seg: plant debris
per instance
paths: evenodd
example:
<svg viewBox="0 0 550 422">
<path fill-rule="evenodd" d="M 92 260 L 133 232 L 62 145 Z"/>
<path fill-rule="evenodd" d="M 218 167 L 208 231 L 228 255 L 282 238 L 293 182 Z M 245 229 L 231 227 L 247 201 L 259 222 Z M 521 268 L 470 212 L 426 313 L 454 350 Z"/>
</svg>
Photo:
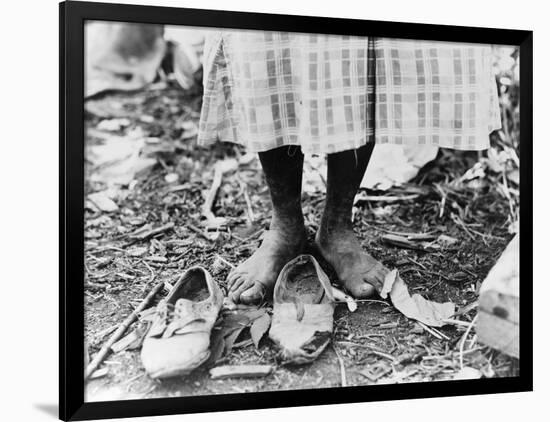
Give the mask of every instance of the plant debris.
<svg viewBox="0 0 550 422">
<path fill-rule="evenodd" d="M 273 365 L 273 375 L 256 379 L 234 378 L 229 384 L 211 379 L 207 371 L 197 370 L 187 378 L 152 385 L 140 366 L 139 350 L 130 348 L 102 359 L 109 375 L 88 381 L 89 400 L 102 396 L 96 392 L 118 390 L 121 398 L 183 396 L 304 388 L 333 388 L 342 384 L 341 360 L 348 386 L 373 382 L 359 372 L 382 361 L 394 368 L 375 383 L 452 380 L 463 366 L 479 370 L 484 377 L 513 377 L 519 375 L 519 361 L 480 344 L 474 323 L 481 283 L 519 226 L 519 158 L 508 150 L 519 151 L 519 126 L 517 100 L 517 81 L 511 72 L 503 73 L 512 83 L 501 86 L 504 129 L 491 135 L 491 151 L 478 153 L 443 149 L 408 183 L 362 187 L 353 212 L 354 230 L 363 248 L 389 269 L 395 269 L 406 284 L 407 296 L 418 312 L 415 295 L 438 304 L 455 303 L 457 311 L 435 327 L 406 316 L 388 301 L 372 298 L 344 302 L 357 308 L 335 307 L 333 343 L 338 345 L 339 360 L 331 347 L 305 370 L 277 364 L 276 349 L 264 335 L 256 346 L 252 337 L 253 322 L 270 312 L 269 302 L 260 309 L 234 304 L 223 310 L 223 316 L 258 311 L 257 318 L 237 316 L 232 327 L 224 327 L 221 320 L 212 332 L 208 369 L 215 365 Z M 132 93 L 110 93 L 85 101 L 85 288 L 85 336 L 92 361 L 126 317 L 132 313 L 155 284 L 153 280 L 164 281 L 160 293 L 165 295 L 183 271 L 196 264 L 207 267 L 224 290 L 230 269 L 247 259 L 257 248 L 270 221 L 270 198 L 256 154 L 248 154 L 238 145 L 220 143 L 204 148 L 195 143 L 201 102 L 200 84 L 186 91 L 170 80 Z M 303 187 L 302 204 L 309 244 L 313 243 L 323 209 L 325 186 L 323 180 L 324 157 L 316 157 L 315 171 L 305 165 L 305 174 L 315 175 L 315 183 Z M 216 218 L 223 218 L 225 224 L 209 227 L 202 212 L 207 194 L 211 190 L 216 164 L 225 160 L 236 160 L 237 169 L 225 172 L 209 209 Z M 113 211 L 102 211 L 88 196 L 102 192 L 119 207 Z M 404 237 L 414 248 L 389 245 L 382 237 L 388 234 Z M 336 275 L 316 252 L 312 251 L 335 286 L 339 286 Z M 131 124 L 103 123 L 115 131 L 98 130 L 98 123 L 114 119 L 127 119 Z M 131 325 L 114 343 L 131 333 L 136 327 Z"/>
<path fill-rule="evenodd" d="M 229 366 L 220 366 L 209 370 L 212 379 L 241 378 L 249 378 L 264 377 L 268 375 L 272 372 L 273 368 L 271 365 L 240 365 L 238 366 L 233 365 Z"/>
<path fill-rule="evenodd" d="M 439 303 L 427 300 L 418 294 L 410 295 L 407 287 L 396 270 L 392 270 L 386 278 L 381 294 L 383 298 L 387 296 L 388 292 L 394 306 L 402 313 L 409 318 L 411 318 L 430 326 L 440 327 L 445 325 L 445 319 L 449 319 L 455 312 L 455 304 L 451 302 Z"/>
</svg>

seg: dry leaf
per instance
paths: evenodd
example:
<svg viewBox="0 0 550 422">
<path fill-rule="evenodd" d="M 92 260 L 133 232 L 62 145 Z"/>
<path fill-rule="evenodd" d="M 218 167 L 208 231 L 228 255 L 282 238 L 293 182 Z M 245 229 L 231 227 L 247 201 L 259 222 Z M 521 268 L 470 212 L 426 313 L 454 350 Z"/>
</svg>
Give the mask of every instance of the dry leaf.
<svg viewBox="0 0 550 422">
<path fill-rule="evenodd" d="M 118 353 L 127 350 L 133 350 L 139 348 L 142 344 L 147 330 L 136 328 L 127 335 L 112 345 L 111 348 L 114 353 Z"/>
<path fill-rule="evenodd" d="M 239 336 L 245 327 L 241 326 L 233 331 L 231 333 L 224 337 L 224 355 L 226 355 L 230 353 L 233 347 L 236 340 Z"/>
<path fill-rule="evenodd" d="M 357 308 L 357 304 L 353 298 L 340 290 L 334 287 L 332 287 L 332 291 L 334 298 L 337 302 L 346 303 L 349 311 L 353 312 L 358 309 Z"/>
<path fill-rule="evenodd" d="M 118 205 L 103 192 L 97 192 L 92 194 L 88 195 L 88 199 L 100 210 L 106 212 L 113 212 L 118 210 Z"/>
<path fill-rule="evenodd" d="M 241 315 L 247 317 L 250 321 L 251 322 L 261 317 L 266 313 L 266 309 L 265 308 L 259 309 L 253 309 L 255 308 L 251 309 L 241 310 L 238 315 Z"/>
<path fill-rule="evenodd" d="M 98 369 L 91 374 L 89 378 L 90 380 L 93 379 L 97 379 L 106 376 L 109 372 L 109 371 L 108 367 L 104 367 L 99 369 Z"/>
<path fill-rule="evenodd" d="M 259 348 L 259 343 L 261 339 L 268 330 L 271 324 L 271 318 L 268 313 L 264 313 L 261 317 L 257 318 L 253 323 L 250 328 L 250 332 L 252 340 L 254 344 L 257 349 Z"/>
<path fill-rule="evenodd" d="M 439 244 L 444 247 L 450 246 L 458 242 L 458 239 L 457 239 L 453 237 L 442 234 L 440 235 L 439 235 L 436 241 Z"/>
<path fill-rule="evenodd" d="M 403 314 L 409 318 L 414 319 L 430 326 L 440 327 L 446 324 L 442 320 L 450 318 L 455 313 L 455 304 L 451 302 L 441 303 L 434 302 L 424 299 L 421 295 L 417 294 L 410 295 L 407 287 L 395 269 L 396 273 L 395 279 L 390 293 L 390 297 L 394 306 Z"/>
<path fill-rule="evenodd" d="M 111 131 L 118 131 L 131 124 L 130 120 L 126 118 L 115 118 L 111 119 L 106 119 L 99 122 L 96 127 L 98 130 Z"/>
<path fill-rule="evenodd" d="M 379 294 L 382 298 L 386 299 L 388 294 L 389 293 L 390 293 L 396 280 L 398 276 L 397 270 L 395 269 L 391 271 L 385 276 L 385 278 L 384 283 L 382 289 Z"/>
<path fill-rule="evenodd" d="M 213 329 L 211 333 L 210 346 L 210 355 L 205 365 L 208 366 L 214 365 L 222 356 L 224 352 L 225 348 L 225 343 L 224 338 L 220 329 Z"/>
<path fill-rule="evenodd" d="M 459 372 L 454 375 L 453 380 L 457 380 L 478 379 L 482 377 L 482 373 L 480 370 L 470 367 L 466 367 L 465 365 Z"/>
</svg>

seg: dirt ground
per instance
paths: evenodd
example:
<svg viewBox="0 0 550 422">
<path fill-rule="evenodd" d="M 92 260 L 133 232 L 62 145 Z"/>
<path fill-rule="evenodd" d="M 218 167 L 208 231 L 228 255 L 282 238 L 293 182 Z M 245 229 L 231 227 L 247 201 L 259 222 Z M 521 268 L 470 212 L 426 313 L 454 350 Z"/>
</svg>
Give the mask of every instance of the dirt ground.
<svg viewBox="0 0 550 422">
<path fill-rule="evenodd" d="M 107 368 L 106 374 L 87 383 L 87 401 L 333 387 L 341 385 L 344 373 L 347 385 L 414 382 L 453 379 L 460 377 L 509 377 L 519 375 L 519 362 L 478 343 L 474 328 L 461 340 L 476 314 L 476 303 L 480 284 L 512 236 L 509 232 L 511 203 L 502 192 L 496 176 L 487 175 L 470 183 L 453 183 L 479 160 L 478 153 L 461 153 L 442 150 L 436 160 L 425 167 L 409 185 L 368 195 L 393 196 L 392 201 L 376 200 L 359 202 L 355 210 L 355 230 L 364 248 L 389 268 L 397 268 L 410 290 L 431 300 L 455 302 L 462 325 L 447 325 L 432 333 L 403 316 L 387 301 L 376 298 L 360 302 L 356 312 L 350 314 L 345 305 L 337 305 L 332 345 L 311 365 L 296 367 L 278 365 L 274 344 L 265 336 L 257 351 L 245 330 L 229 354 L 216 363 L 229 364 L 255 363 L 275 365 L 276 370 L 270 375 L 259 379 L 211 380 L 206 367 L 185 378 L 159 382 L 148 378 L 140 364 L 139 349 L 110 354 L 99 368 Z M 201 265 L 208 269 L 223 289 L 229 268 L 219 264 L 218 256 L 236 265 L 253 253 L 269 223 L 269 195 L 257 162 L 249 159 L 238 146 L 218 145 L 207 149 L 197 147 L 195 132 L 200 106 L 200 93 L 183 91 L 170 83 L 163 82 L 143 91 L 125 94 L 111 94 L 87 101 L 87 151 L 106 142 L 109 136 L 126 136 L 137 131 L 146 139 L 147 155 L 156 159 L 151 169 L 135 175 L 135 182 L 111 189 L 110 195 L 118 209 L 107 213 L 86 201 L 86 227 L 85 332 L 89 354 L 92 358 L 112 332 L 159 281 L 175 282 L 182 271 L 193 265 Z M 213 210 L 216 215 L 227 219 L 227 224 L 216 232 L 204 231 L 201 218 L 201 205 L 212 182 L 214 165 L 223 158 L 240 158 L 239 169 L 224 176 Z M 454 245 L 434 251 L 405 249 L 386 244 L 380 236 L 389 233 L 419 233 L 444 234 L 459 240 Z M 303 209 L 311 240 L 317 227 L 324 198 L 322 190 L 303 194 Z M 86 190 L 88 194 L 104 190 L 110 186 L 92 176 L 100 169 L 88 159 Z M 173 222 L 173 227 L 140 241 L 134 234 L 142 227 L 157 228 Z M 119 129 L 98 130 L 100 121 L 115 118 L 125 120 Z M 334 274 L 321 257 L 317 257 L 335 283 Z M 163 290 L 157 297 L 155 303 L 165 294 Z M 461 367 L 476 369 L 462 372 Z"/>
</svg>

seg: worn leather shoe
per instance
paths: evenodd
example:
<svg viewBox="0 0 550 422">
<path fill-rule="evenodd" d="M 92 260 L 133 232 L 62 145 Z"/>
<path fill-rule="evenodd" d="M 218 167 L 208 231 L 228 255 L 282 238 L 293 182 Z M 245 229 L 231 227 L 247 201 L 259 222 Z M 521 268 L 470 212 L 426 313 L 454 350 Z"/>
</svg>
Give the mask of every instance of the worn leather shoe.
<svg viewBox="0 0 550 422">
<path fill-rule="evenodd" d="M 223 302 L 223 294 L 218 285 L 204 268 L 196 266 L 187 270 L 170 292 L 168 296 L 157 305 L 156 310 L 152 317 L 152 323 L 144 339 L 141 354 L 142 363 L 148 374 L 153 378 L 165 378 L 186 375 L 198 367 L 207 360 L 210 355 L 210 334 Z"/>
<path fill-rule="evenodd" d="M 333 329 L 334 298 L 331 284 L 328 277 L 312 255 L 301 255 L 286 264 L 281 271 L 274 288 L 274 303 L 272 324 L 268 335 L 281 349 L 280 355 L 284 363 L 302 364 L 309 363 L 319 356 L 329 343 Z"/>
</svg>

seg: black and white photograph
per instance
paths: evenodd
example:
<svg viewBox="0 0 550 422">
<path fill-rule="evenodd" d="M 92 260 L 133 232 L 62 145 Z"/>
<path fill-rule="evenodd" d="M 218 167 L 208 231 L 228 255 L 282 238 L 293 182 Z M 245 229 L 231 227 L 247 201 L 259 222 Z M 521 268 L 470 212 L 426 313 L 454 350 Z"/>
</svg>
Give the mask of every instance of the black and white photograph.
<svg viewBox="0 0 550 422">
<path fill-rule="evenodd" d="M 97 402 L 480 379 L 519 377 L 521 369 L 519 343 L 520 91 L 519 46 L 427 40 L 88 20 L 84 26 L 84 324 L 85 402 Z"/>
</svg>

